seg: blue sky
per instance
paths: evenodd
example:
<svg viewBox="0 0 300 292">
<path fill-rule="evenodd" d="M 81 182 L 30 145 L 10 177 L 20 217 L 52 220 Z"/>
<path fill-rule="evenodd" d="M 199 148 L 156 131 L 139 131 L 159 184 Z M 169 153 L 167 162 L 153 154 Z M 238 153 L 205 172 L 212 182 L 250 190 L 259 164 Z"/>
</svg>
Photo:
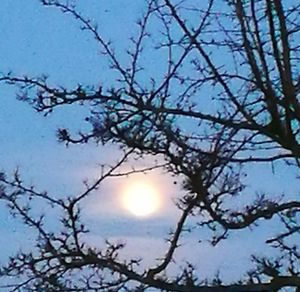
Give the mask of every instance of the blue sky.
<svg viewBox="0 0 300 292">
<path fill-rule="evenodd" d="M 0 85 L 1 104 L 0 111 L 0 153 L 1 169 L 10 173 L 18 166 L 24 180 L 42 190 L 46 189 L 57 196 L 78 193 L 83 189 L 82 180 L 97 178 L 98 171 L 97 164 L 114 159 L 117 154 L 115 147 L 100 148 L 94 145 L 74 146 L 67 148 L 63 145 L 57 143 L 55 134 L 57 127 L 67 126 L 75 131 L 87 127 L 84 118 L 88 111 L 81 107 L 72 107 L 59 109 L 49 116 L 45 117 L 35 112 L 30 106 L 15 99 L 16 88 Z M 0 29 L 2 36 L 0 46 L 1 72 L 11 71 L 18 75 L 36 76 L 47 73 L 52 84 L 74 87 L 79 83 L 90 85 L 112 84 L 114 76 L 107 68 L 107 63 L 90 35 L 80 30 L 76 21 L 54 9 L 42 7 L 37 0 L 1 0 L 0 9 Z M 111 212 L 105 211 L 113 207 L 119 189 L 110 180 L 86 201 L 83 212 L 92 232 L 87 238 L 92 244 L 98 244 L 105 236 L 118 240 L 122 238 L 128 242 L 127 255 L 135 255 L 139 249 L 148 261 L 164 253 L 164 240 L 169 230 L 176 221 L 177 211 L 173 212 L 171 198 L 177 195 L 178 188 L 173 185 L 171 177 L 155 172 L 150 179 L 158 185 L 165 185 L 164 194 L 168 200 L 164 212 L 150 219 L 136 219 L 125 214 L 118 206 Z M 121 60 L 126 61 L 123 51 L 126 47 L 128 38 L 135 29 L 134 22 L 144 8 L 144 0 L 126 1 L 126 14 L 123 0 L 105 1 L 78 1 L 80 9 L 98 23 L 105 38 L 113 40 Z M 213 250 L 207 243 L 197 251 L 192 248 L 203 235 L 197 233 L 184 239 L 186 247 L 178 252 L 181 259 L 194 258 L 204 274 L 212 274 L 218 264 L 225 267 L 226 273 L 233 275 L 235 270 L 241 270 L 240 262 L 248 256 L 243 249 L 256 251 L 263 241 L 263 236 L 253 242 L 249 237 L 249 233 L 233 234 L 233 241 L 227 241 Z M 5 248 L 0 257 L 0 261 L 6 259 L 17 246 L 29 247 L 32 242 L 30 233 L 9 217 L 4 207 L 0 204 L 0 245 Z M 296 185 L 287 184 L 283 185 L 282 180 L 284 170 L 276 170 L 276 183 L 266 174 L 271 172 L 269 167 L 258 167 L 256 175 L 248 179 L 250 183 L 255 182 L 262 190 L 271 188 L 275 193 L 279 187 L 292 194 Z M 151 59 L 151 72 L 159 65 Z M 230 255 L 237 265 L 225 261 Z M 149 246 L 153 249 L 153 253 L 148 254 Z M 133 246 L 140 246 L 135 250 Z M 7 242 L 16 242 L 8 245 Z"/>
<path fill-rule="evenodd" d="M 1 84 L 0 91 L 2 105 L 0 109 L 0 139 L 1 147 L 0 158 L 1 164 L 0 168 L 10 174 L 18 167 L 22 178 L 29 184 L 33 184 L 40 190 L 47 190 L 55 196 L 66 196 L 80 193 L 84 189 L 83 180 L 96 178 L 99 174 L 99 164 L 112 161 L 119 156 L 115 147 L 98 147 L 94 145 L 72 146 L 67 149 L 64 145 L 56 143 L 56 128 L 66 126 L 74 131 L 88 127 L 84 119 L 89 110 L 79 107 L 72 107 L 59 109 L 49 116 L 45 117 L 35 112 L 29 105 L 15 99 L 16 88 Z M 3 0 L 0 5 L 0 27 L 5 41 L 0 43 L 1 73 L 11 71 L 17 75 L 37 76 L 47 73 L 52 84 L 73 87 L 80 83 L 90 85 L 111 84 L 115 76 L 108 69 L 108 64 L 90 35 L 81 31 L 74 20 L 56 10 L 42 7 L 38 1 L 17 1 Z M 168 222 L 164 225 L 155 217 L 142 221 L 127 215 L 119 206 L 115 206 L 118 192 L 113 182 L 108 182 L 86 202 L 83 213 L 92 230 L 101 221 L 102 228 L 95 233 L 101 234 L 102 239 L 109 237 L 127 237 L 162 236 L 171 226 Z M 144 7 L 143 1 L 127 2 L 127 14 L 123 13 L 123 1 L 89 1 L 88 5 L 83 4 L 81 10 L 90 17 L 96 19 L 105 37 L 117 40 L 117 50 L 124 50 L 124 45 L 133 30 L 134 22 Z M 1 205 L 0 226 L 0 246 L 7 247 L 1 254 L 0 260 L 4 260 L 19 246 L 31 246 L 32 234 L 20 224 L 9 217 L 3 205 Z M 173 183 L 167 178 L 162 179 L 157 176 L 151 180 L 160 184 Z M 128 224 L 136 224 L 136 232 L 128 229 Z M 172 190 L 167 195 L 170 202 Z M 7 240 L 15 243 L 7 246 Z M 99 11 L 105 11 L 100 16 Z M 78 4 L 86 3 L 84 0 Z"/>
</svg>

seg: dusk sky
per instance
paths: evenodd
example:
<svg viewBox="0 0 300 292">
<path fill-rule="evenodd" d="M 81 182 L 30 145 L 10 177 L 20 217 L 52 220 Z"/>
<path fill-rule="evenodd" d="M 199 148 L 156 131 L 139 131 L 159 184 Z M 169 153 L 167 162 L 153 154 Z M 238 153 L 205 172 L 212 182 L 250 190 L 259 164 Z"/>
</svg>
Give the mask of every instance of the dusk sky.
<svg viewBox="0 0 300 292">
<path fill-rule="evenodd" d="M 51 114 L 45 117 L 37 112 L 29 105 L 16 99 L 17 87 L 1 84 L 0 89 L 1 104 L 0 111 L 0 169 L 10 175 L 17 167 L 24 182 L 35 185 L 38 190 L 47 190 L 56 197 L 78 194 L 84 190 L 83 181 L 96 179 L 100 172 L 100 164 L 115 162 L 121 155 L 116 145 L 104 146 L 92 144 L 65 147 L 57 142 L 56 131 L 58 127 L 67 127 L 75 133 L 81 129 L 88 129 L 89 125 L 84 119 L 88 114 L 88 108 L 77 106 L 59 108 Z M 111 71 L 105 58 L 89 33 L 81 31 L 77 21 L 55 9 L 43 7 L 37 0 L 0 0 L 0 22 L 1 40 L 0 45 L 1 73 L 12 71 L 17 76 L 27 75 L 32 77 L 47 74 L 52 85 L 60 85 L 72 88 L 79 84 L 110 87 L 114 85 L 116 76 Z M 146 175 L 139 174 L 129 178 L 111 178 L 82 203 L 84 220 L 91 231 L 87 236 L 87 240 L 92 245 L 101 246 L 105 239 L 127 242 L 127 246 L 124 251 L 124 256 L 145 257 L 145 263 L 153 262 L 164 254 L 168 232 L 175 226 L 179 213 L 173 201 L 181 195 L 180 184 L 173 184 L 174 179 L 159 169 Z M 222 242 L 215 249 L 205 242 L 206 235 L 196 231 L 182 239 L 183 246 L 178 250 L 179 261 L 193 260 L 202 276 L 213 276 L 219 266 L 226 277 L 235 279 L 235 271 L 247 270 L 248 265 L 244 266 L 251 252 L 271 254 L 273 249 L 259 250 L 265 238 L 262 231 L 251 233 L 247 231 L 233 233 L 230 239 Z M 134 22 L 146 8 L 143 0 L 133 1 L 82 0 L 78 2 L 80 11 L 97 22 L 104 38 L 112 40 L 120 59 L 126 64 L 125 50 L 129 39 L 136 29 Z M 2 251 L 0 257 L 0 265 L 20 248 L 28 249 L 34 242 L 33 233 L 8 214 L 4 204 L 0 202 L 0 244 Z M 159 208 L 147 216 L 137 216 L 122 206 L 122 197 L 125 191 L 130 185 L 141 182 L 150 186 L 159 196 Z M 282 177 L 285 169 L 277 168 L 275 174 L 276 180 L 269 179 L 272 174 L 269 166 L 258 166 L 255 172 L 248 178 L 249 190 L 270 190 L 275 192 L 280 188 L 279 197 L 283 191 L 292 195 L 296 184 L 284 184 Z M 149 62 L 149 72 L 160 71 L 160 64 L 153 55 L 143 62 Z M 162 157 L 148 157 L 145 161 L 141 161 L 134 167 L 141 167 L 154 163 L 155 158 L 162 164 Z M 54 213 L 49 218 L 49 225 L 55 227 L 56 218 Z M 273 230 L 276 226 L 265 223 L 265 230 Z M 40 211 L 53 212 L 42 205 Z M 204 243 L 198 246 L 197 242 L 204 239 Z M 126 164 L 124 170 L 130 169 L 130 164 Z M 126 14 L 124 6 L 126 1 Z"/>
</svg>

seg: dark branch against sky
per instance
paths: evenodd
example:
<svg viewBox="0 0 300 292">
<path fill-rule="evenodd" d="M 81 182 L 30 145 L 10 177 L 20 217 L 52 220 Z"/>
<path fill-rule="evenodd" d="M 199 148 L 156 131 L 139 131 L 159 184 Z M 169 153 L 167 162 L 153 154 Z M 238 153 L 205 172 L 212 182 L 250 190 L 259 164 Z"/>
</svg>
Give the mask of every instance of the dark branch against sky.
<svg viewBox="0 0 300 292">
<path fill-rule="evenodd" d="M 71 2 L 3 0 L 0 5 L 0 28 L 3 40 L 0 45 L 1 67 L 0 107 L 1 171 L 7 172 L 0 179 L 12 191 L 1 195 L 29 226 L 41 234 L 41 250 L 55 257 L 55 248 L 46 230 L 56 231 L 61 211 L 69 220 L 60 220 L 69 233 L 62 232 L 54 241 L 59 243 L 62 250 L 67 249 L 69 238 L 76 252 L 71 254 L 81 267 L 99 265 L 121 275 L 115 285 L 123 287 L 126 277 L 150 286 L 186 292 L 187 285 L 178 280 L 171 282 L 158 276 L 168 267 L 168 275 L 175 275 L 181 265 L 191 262 L 181 279 L 195 280 L 188 272 L 201 272 L 201 277 L 213 277 L 219 267 L 227 281 L 237 281 L 251 265 L 251 260 L 267 268 L 273 265 L 259 258 L 250 258 L 250 254 L 275 257 L 277 252 L 264 242 L 277 243 L 285 252 L 289 250 L 281 239 L 297 232 L 298 225 L 293 221 L 300 205 L 298 201 L 299 109 L 294 76 L 300 68 L 289 64 L 299 57 L 290 46 L 280 0 L 246 4 L 241 1 L 210 1 L 195 8 L 193 1 L 176 2 L 170 1 L 128 1 L 125 8 L 123 0 L 78 2 L 75 10 Z M 119 196 L 130 174 L 138 181 L 148 181 L 159 187 L 165 205 L 160 212 L 148 218 L 133 218 L 120 207 Z M 1 265 L 19 246 L 30 251 L 35 233 L 10 218 L 7 207 L 1 205 L 0 246 L 5 246 L 0 259 Z M 297 287 L 298 276 L 283 279 L 263 269 L 264 275 L 271 278 L 278 288 L 285 280 Z M 255 27 L 265 20 L 270 26 L 270 46 L 265 46 L 259 38 L 269 39 Z M 22 200 L 41 199 L 56 207 L 52 208 L 40 202 L 34 202 L 32 210 L 19 208 L 18 199 Z M 118 252 L 122 258 L 142 257 L 144 261 L 136 271 L 134 261 L 122 264 L 116 260 Z M 269 284 L 251 283 L 240 291 L 259 291 L 254 289 L 269 289 Z M 280 223 L 289 231 L 275 238 L 270 235 L 277 232 Z M 106 244 L 108 253 L 99 258 L 96 249 Z M 83 240 L 93 247 L 85 253 L 79 242 Z M 236 16 L 232 22 L 229 2 L 235 7 Z M 90 233 L 75 218 L 84 218 Z M 31 264 L 30 257 L 19 260 L 26 266 Z M 45 227 L 42 218 L 34 220 L 41 213 L 46 213 Z M 294 5 L 293 1 L 286 1 L 284 8 Z M 191 230 L 181 241 L 182 231 Z M 105 243 L 107 237 L 117 245 Z M 234 285 L 230 291 L 243 288 Z M 279 38 L 283 47 L 275 45 Z M 288 26 L 300 27 L 291 21 Z M 256 5 L 263 5 L 265 13 Z M 276 272 L 283 266 L 274 266 Z M 8 246 L 7 240 L 16 242 Z"/>
</svg>

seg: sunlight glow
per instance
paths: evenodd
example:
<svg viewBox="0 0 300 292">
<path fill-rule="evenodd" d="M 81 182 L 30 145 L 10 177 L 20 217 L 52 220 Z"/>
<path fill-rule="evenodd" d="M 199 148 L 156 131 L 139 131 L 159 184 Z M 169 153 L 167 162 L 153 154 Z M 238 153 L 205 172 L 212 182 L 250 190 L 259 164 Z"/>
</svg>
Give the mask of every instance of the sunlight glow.
<svg viewBox="0 0 300 292">
<path fill-rule="evenodd" d="M 151 185 L 143 183 L 136 182 L 132 182 L 126 187 L 122 196 L 122 206 L 128 211 L 132 214 L 138 217 L 145 217 L 150 215 L 156 212 L 160 209 L 161 205 L 161 199 L 158 191 Z"/>
</svg>

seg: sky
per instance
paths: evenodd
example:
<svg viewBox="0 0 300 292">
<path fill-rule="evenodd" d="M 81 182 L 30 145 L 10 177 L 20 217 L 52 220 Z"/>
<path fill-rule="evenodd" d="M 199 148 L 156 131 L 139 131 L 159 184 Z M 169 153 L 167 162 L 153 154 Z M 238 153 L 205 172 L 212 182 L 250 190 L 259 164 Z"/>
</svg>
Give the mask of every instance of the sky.
<svg viewBox="0 0 300 292">
<path fill-rule="evenodd" d="M 24 181 L 34 185 L 40 190 L 48 190 L 56 196 L 66 196 L 79 193 L 84 187 L 82 182 L 86 179 L 95 179 L 99 174 L 99 164 L 113 161 L 119 154 L 115 146 L 103 147 L 93 145 L 73 146 L 67 147 L 58 143 L 55 134 L 58 127 L 67 127 L 74 131 L 87 127 L 84 117 L 88 114 L 88 109 L 77 107 L 60 108 L 52 114 L 46 117 L 37 113 L 28 105 L 15 99 L 16 88 L 1 84 L 0 89 L 1 104 L 0 111 L 0 169 L 10 174 L 18 167 Z M 73 87 L 79 83 L 98 86 L 102 84 L 111 84 L 115 76 L 108 68 L 108 64 L 90 35 L 80 30 L 76 21 L 54 9 L 42 7 L 37 0 L 0 0 L 0 28 L 2 39 L 0 45 L 1 73 L 11 71 L 17 75 L 36 76 L 47 73 L 52 84 Z M 157 187 L 164 198 L 164 205 L 161 211 L 154 215 L 146 218 L 137 218 L 127 212 L 120 205 L 120 186 L 126 186 L 126 179 L 111 179 L 87 199 L 83 207 L 84 218 L 91 232 L 86 239 L 93 245 L 101 245 L 105 238 L 127 241 L 127 246 L 123 256 L 141 256 L 145 258 L 145 265 L 164 254 L 166 244 L 164 240 L 168 232 L 176 222 L 179 214 L 173 206 L 173 199 L 178 195 L 179 187 L 173 185 L 173 178 L 158 171 L 148 175 L 140 175 L 135 179 L 151 183 Z M 188 259 L 194 259 L 203 276 L 215 274 L 216 267 L 224 268 L 226 276 L 234 278 L 237 271 L 246 270 L 243 264 L 251 251 L 258 251 L 264 239 L 263 235 L 254 241 L 248 239 L 253 235 L 246 233 L 233 234 L 232 239 L 225 242 L 214 248 L 205 243 L 198 249 L 193 248 L 204 235 L 197 233 L 183 239 L 184 246 L 178 252 L 179 262 Z M 124 13 L 124 0 L 88 0 L 78 1 L 80 10 L 97 22 L 105 38 L 114 40 L 120 59 L 126 61 L 124 51 L 129 37 L 135 28 L 134 23 L 144 8 L 144 0 L 126 1 L 126 13 Z M 32 241 L 31 233 L 16 221 L 10 218 L 4 206 L 0 202 L 0 245 L 2 249 L 0 265 L 15 251 L 21 247 L 30 248 Z M 257 169 L 256 176 L 248 179 L 255 181 L 263 190 L 268 188 L 276 191 L 285 174 L 283 170 L 278 169 L 276 173 L 277 181 L 271 184 L 264 167 Z M 160 67 L 154 58 L 151 63 L 150 71 Z M 294 186 L 286 184 L 283 188 L 293 193 Z"/>
<path fill-rule="evenodd" d="M 1 102 L 0 117 L 0 137 L 1 149 L 0 153 L 1 169 L 9 175 L 17 168 L 26 183 L 35 185 L 39 190 L 47 190 L 55 196 L 67 196 L 80 193 L 84 188 L 83 181 L 87 179 L 92 180 L 99 176 L 99 164 L 112 162 L 120 156 L 115 147 L 99 147 L 92 145 L 66 147 L 57 143 L 56 132 L 57 128 L 66 126 L 75 131 L 87 127 L 84 117 L 88 114 L 88 110 L 78 107 L 59 109 L 49 116 L 45 117 L 35 112 L 29 105 L 15 99 L 16 88 L 1 84 L 0 89 Z M 38 76 L 46 73 L 53 84 L 74 87 L 79 83 L 97 86 L 108 83 L 115 77 L 108 69 L 107 62 L 103 61 L 99 48 L 89 35 L 80 31 L 78 24 L 68 17 L 52 9 L 42 7 L 38 1 L 18 1 L 3 0 L 0 5 L 0 27 L 5 41 L 0 43 L 0 55 L 2 62 L 0 71 L 4 73 L 11 71 L 18 75 Z M 83 214 L 92 232 L 91 239 L 103 242 L 107 238 L 119 238 L 133 240 L 141 245 L 152 240 L 159 246 L 162 242 L 161 238 L 169 231 L 174 215 L 167 206 L 172 205 L 172 188 L 160 188 L 166 198 L 164 210 L 170 213 L 170 219 L 163 225 L 161 219 L 167 214 L 160 214 L 144 219 L 137 218 L 123 209 L 120 203 L 120 192 L 114 182 L 110 181 L 88 199 L 83 209 Z M 129 13 L 124 14 L 121 1 L 90 1 L 80 9 L 90 17 L 97 19 L 103 33 L 108 38 L 117 39 L 119 49 L 126 42 L 132 30 L 132 24 L 144 8 L 144 1 L 128 2 L 126 8 Z M 20 248 L 29 248 L 32 244 L 32 234 L 19 223 L 11 219 L 5 207 L 0 205 L 0 245 L 4 249 L 0 257 L 1 263 Z M 173 185 L 170 178 L 160 176 L 160 172 L 137 178 L 158 185 Z M 127 185 L 119 180 L 117 185 Z M 99 11 L 105 12 L 99 18 Z M 133 224 L 136 228 L 128 228 Z"/>
</svg>

